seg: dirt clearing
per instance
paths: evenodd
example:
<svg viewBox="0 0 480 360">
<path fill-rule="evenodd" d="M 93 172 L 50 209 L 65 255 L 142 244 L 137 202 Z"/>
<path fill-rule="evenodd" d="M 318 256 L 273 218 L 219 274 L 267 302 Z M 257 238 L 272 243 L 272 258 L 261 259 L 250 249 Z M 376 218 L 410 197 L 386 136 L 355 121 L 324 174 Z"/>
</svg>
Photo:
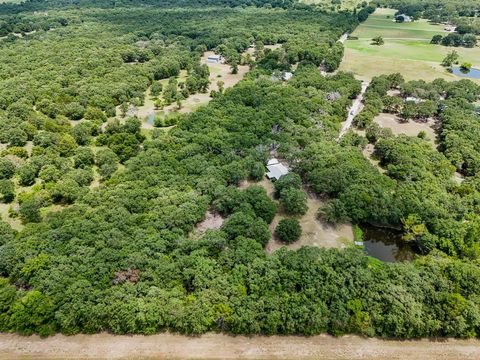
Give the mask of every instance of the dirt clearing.
<svg viewBox="0 0 480 360">
<path fill-rule="evenodd" d="M 422 130 L 426 133 L 428 138 L 433 145 L 436 138 L 435 130 L 434 132 L 435 121 L 432 118 L 425 122 L 415 121 L 411 120 L 407 122 L 401 122 L 399 118 L 394 114 L 385 113 L 381 113 L 373 120 L 381 127 L 386 128 L 390 128 L 395 135 L 403 134 L 409 136 L 417 136 Z"/>
<path fill-rule="evenodd" d="M 304 246 L 313 246 L 329 248 L 344 248 L 353 243 L 353 232 L 351 224 L 346 224 L 335 226 L 328 225 L 323 223 L 317 219 L 317 213 L 319 209 L 325 206 L 325 203 L 316 197 L 315 194 L 310 193 L 304 189 L 308 196 L 307 202 L 308 210 L 304 216 L 297 217 L 302 228 L 302 234 L 299 240 L 292 244 L 286 245 L 277 241 L 273 235 L 266 246 L 266 251 L 270 253 L 284 246 L 292 250 L 298 249 Z M 241 190 L 249 186 L 256 185 L 263 187 L 271 198 L 274 199 L 274 188 L 272 182 L 265 178 L 261 181 L 257 182 L 244 181 L 240 186 Z M 269 227 L 272 235 L 280 220 L 288 216 L 283 213 L 280 208 Z"/>
<path fill-rule="evenodd" d="M 82 335 L 68 336 L 58 335 L 44 339 L 37 336 L 25 337 L 9 334 L 0 334 L 0 359 L 7 359 L 126 359 L 282 359 L 353 360 L 357 359 L 380 360 L 435 360 L 440 359 L 447 360 L 480 359 L 480 340 L 450 340 L 434 341 L 430 340 L 402 341 L 367 339 L 356 336 L 346 336 L 337 338 L 327 335 L 321 335 L 312 337 L 278 336 L 267 337 L 261 336 L 250 337 L 238 336 L 234 337 L 220 334 L 207 334 L 196 337 L 168 334 L 161 334 L 149 336 L 116 336 L 104 333 L 95 335 Z"/>
</svg>

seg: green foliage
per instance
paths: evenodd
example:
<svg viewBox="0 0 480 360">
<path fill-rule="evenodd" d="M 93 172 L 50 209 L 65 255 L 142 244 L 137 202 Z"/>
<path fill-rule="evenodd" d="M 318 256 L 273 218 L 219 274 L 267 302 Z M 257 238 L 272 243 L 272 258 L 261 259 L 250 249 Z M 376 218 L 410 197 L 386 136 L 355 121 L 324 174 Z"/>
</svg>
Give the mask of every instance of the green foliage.
<svg viewBox="0 0 480 360">
<path fill-rule="evenodd" d="M 5 158 L 0 158 L 0 179 L 8 179 L 12 178 L 15 173 L 15 165 L 9 159 Z"/>
<path fill-rule="evenodd" d="M 280 196 L 280 201 L 285 212 L 292 215 L 302 215 L 306 213 L 308 209 L 307 202 L 307 197 L 305 193 L 300 189 L 290 188 L 286 188 L 281 191 Z"/>
<path fill-rule="evenodd" d="M 48 10 L 45 28 L 55 19 L 61 25 L 53 32 L 42 31 L 19 38 L 13 35 L 0 41 L 0 58 L 6 66 L 0 68 L 0 142 L 11 145 L 6 133 L 20 128 L 35 145 L 30 153 L 18 158 L 10 147 L 1 162 L 2 183 L 8 191 L 14 183 L 32 187 L 18 192 L 19 215 L 25 227 L 16 234 L 3 220 L 0 225 L 0 331 L 47 335 L 59 330 L 66 334 L 101 332 L 150 334 L 166 330 L 192 334 L 222 330 L 237 334 L 339 334 L 353 332 L 369 336 L 410 337 L 479 336 L 480 270 L 476 260 L 480 254 L 480 238 L 477 119 L 473 103 L 480 92 L 474 82 L 406 82 L 397 74 L 375 78 L 365 96 L 364 126 L 385 108 L 398 115 L 405 103 L 387 98 L 389 89 L 400 89 L 402 97 L 415 96 L 425 101 L 413 108 L 415 116 L 439 116 L 440 123 L 439 152 L 422 139 L 395 136 L 372 125 L 367 128 L 383 173 L 362 156 L 358 137 L 337 144 L 338 127 L 362 85 L 352 75 L 340 72 L 325 78 L 317 69 L 321 64 L 328 72 L 337 68 L 343 56 L 343 45 L 335 41 L 375 9 L 368 5 L 358 12 L 329 13 L 289 1 L 256 1 L 230 0 L 199 3 L 145 0 L 140 7 L 138 2 L 82 1 L 73 9 L 70 2 L 47 0 L 0 7 L 3 33 L 41 28 L 34 11 Z M 436 252 L 409 263 L 382 264 L 356 249 L 337 250 L 306 247 L 293 252 L 282 248 L 268 255 L 263 249 L 271 238 L 268 224 L 275 215 L 276 205 L 262 188 L 254 185 L 242 190 L 236 186 L 248 177 L 261 180 L 271 149 L 288 162 L 294 171 L 274 184 L 284 210 L 300 214 L 306 211 L 306 195 L 301 189 L 303 180 L 313 192 L 329 198 L 324 214 L 326 220 L 380 223 L 404 227 L 405 239 L 414 242 L 422 253 Z M 174 103 L 186 92 L 207 90 L 208 71 L 197 62 L 204 50 L 216 49 L 233 65 L 252 42 L 258 44 L 258 61 L 245 79 L 178 123 L 176 128 L 142 133 L 139 119 L 107 120 L 120 104 L 140 106 L 152 82 L 176 77 L 182 69 L 188 72 L 184 87 L 171 79 L 162 92 Z M 220 229 L 193 236 L 193 230 L 211 207 L 226 218 Z M 272 72 L 286 70 L 298 62 L 294 77 L 287 83 L 272 81 Z M 467 176 L 462 185 L 452 182 L 453 165 Z M 293 239 L 299 223 L 293 220 L 284 233 Z M 97 170 L 104 181 L 101 186 L 89 188 Z M 260 45 L 282 43 L 282 48 L 270 52 Z M 332 92 L 340 94 L 335 101 L 327 100 Z M 60 204 L 53 212 L 48 208 L 53 202 Z"/>
<path fill-rule="evenodd" d="M 372 39 L 372 45 L 378 45 L 376 46 L 384 45 L 384 40 L 382 36 L 377 36 Z"/>
<path fill-rule="evenodd" d="M 1 180 L 0 181 L 0 201 L 4 202 L 5 203 L 9 203 L 13 201 L 15 197 L 15 186 L 14 184 L 11 180 L 3 179 Z"/>
<path fill-rule="evenodd" d="M 275 193 L 277 197 L 280 197 L 282 190 L 291 188 L 296 189 L 301 189 L 302 183 L 302 181 L 299 175 L 295 173 L 291 172 L 290 172 L 274 182 Z"/>
<path fill-rule="evenodd" d="M 452 51 L 448 53 L 444 59 L 443 59 L 441 64 L 446 67 L 450 67 L 454 64 L 458 62 L 459 56 L 457 51 L 453 50 Z"/>
<path fill-rule="evenodd" d="M 279 223 L 275 229 L 275 235 L 280 241 L 284 243 L 289 244 L 296 242 L 300 238 L 302 231 L 301 227 L 297 219 L 286 218 L 279 221 Z"/>
<path fill-rule="evenodd" d="M 231 242 L 240 241 L 238 237 L 244 237 L 256 240 L 263 247 L 265 246 L 270 238 L 270 233 L 266 222 L 259 218 L 255 218 L 247 213 L 239 211 L 230 216 L 222 227 L 222 230 L 227 234 L 228 238 Z"/>
</svg>

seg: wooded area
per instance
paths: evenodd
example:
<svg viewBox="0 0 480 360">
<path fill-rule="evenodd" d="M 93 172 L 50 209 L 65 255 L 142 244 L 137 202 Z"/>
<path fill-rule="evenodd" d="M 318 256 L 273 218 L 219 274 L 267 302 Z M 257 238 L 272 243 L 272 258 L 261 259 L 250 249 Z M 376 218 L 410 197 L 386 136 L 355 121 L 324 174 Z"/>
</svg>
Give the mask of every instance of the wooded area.
<svg viewBox="0 0 480 360">
<path fill-rule="evenodd" d="M 353 99 L 361 93 L 361 82 L 348 73 L 334 73 L 343 57 L 343 46 L 337 39 L 367 17 L 374 7 L 333 13 L 291 1 L 183 1 L 93 1 L 30 1 L 21 5 L 0 5 L 0 28 L 8 35 L 0 40 L 0 190 L 4 221 L 0 221 L 0 331 L 44 335 L 106 332 L 151 334 L 166 330 L 192 334 L 221 331 L 237 334 L 357 334 L 391 337 L 474 337 L 480 334 L 480 215 L 480 165 L 478 96 L 480 87 L 471 81 L 405 82 L 399 74 L 376 77 L 365 94 L 365 110 L 355 119 L 358 127 L 366 127 L 366 139 L 350 131 L 339 143 L 335 140 Z M 258 181 L 264 177 L 266 164 L 273 154 L 290 164 L 293 172 L 274 184 L 281 208 L 292 217 L 305 212 L 306 188 L 329 201 L 318 217 L 329 223 L 367 223 L 403 229 L 404 240 L 415 245 L 419 254 L 413 262 L 382 263 L 353 246 L 343 250 L 305 247 L 293 252 L 282 248 L 269 255 L 263 250 L 271 235 L 268 227 L 279 208 L 261 186 L 239 187 L 242 180 Z M 243 81 L 215 95 L 209 104 L 179 118 L 171 129 L 144 130 L 138 117 L 114 118 L 118 106 L 144 103 L 147 89 L 162 79 L 175 79 L 182 69 L 193 82 L 202 79 L 199 59 L 205 50 L 222 51 L 229 62 L 238 59 L 252 44 L 261 49 Z M 439 118 L 439 152 L 421 137 L 396 136 L 371 124 L 380 111 L 395 112 L 407 119 Z M 194 226 L 204 220 L 208 209 L 226 218 L 220 228 L 192 237 Z M 277 232 L 287 243 L 298 236 L 298 222 L 287 220 Z M 361 154 L 367 142 L 373 144 L 383 172 Z M 288 81 L 282 81 L 272 74 L 294 69 L 295 75 Z M 456 170 L 466 177 L 461 184 L 451 179 Z M 262 49 L 262 44 L 283 44 L 278 50 Z M 418 103 L 406 101 L 407 96 L 421 99 Z M 400 96 L 388 95 L 394 89 Z"/>
</svg>

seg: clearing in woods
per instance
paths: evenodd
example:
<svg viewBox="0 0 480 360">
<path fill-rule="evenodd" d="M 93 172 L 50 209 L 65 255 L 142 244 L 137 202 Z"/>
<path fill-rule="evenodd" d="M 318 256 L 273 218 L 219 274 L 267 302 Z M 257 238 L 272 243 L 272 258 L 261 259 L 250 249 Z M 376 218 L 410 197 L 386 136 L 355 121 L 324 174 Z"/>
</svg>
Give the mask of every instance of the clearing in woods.
<svg viewBox="0 0 480 360">
<path fill-rule="evenodd" d="M 291 250 L 299 249 L 304 246 L 314 246 L 328 248 L 345 248 L 353 244 L 353 232 L 351 224 L 342 224 L 335 226 L 329 225 L 324 223 L 318 219 L 317 214 L 319 209 L 325 206 L 325 202 L 305 189 L 308 196 L 307 202 L 308 208 L 306 215 L 297 217 L 302 228 L 302 234 L 299 240 L 292 244 L 286 245 L 278 242 L 273 234 L 276 227 L 281 219 L 288 217 L 280 208 L 269 226 L 270 231 L 272 235 L 270 240 L 266 246 L 265 250 L 270 253 L 284 246 Z M 240 185 L 240 189 L 244 189 L 252 185 L 263 186 L 270 198 L 274 199 L 274 187 L 272 182 L 265 178 L 258 182 L 243 181 Z"/>
<path fill-rule="evenodd" d="M 379 8 L 362 24 L 350 35 L 359 39 L 357 40 L 346 40 L 345 45 L 345 56 L 339 70 L 354 72 L 360 79 L 369 80 L 376 75 L 400 72 L 408 80 L 415 80 L 419 78 L 430 81 L 440 77 L 450 80 L 459 80 L 460 78 L 451 74 L 440 64 L 446 54 L 454 49 L 460 54 L 460 62 L 470 62 L 475 67 L 480 67 L 480 48 L 455 48 L 438 45 L 430 44 L 432 37 L 437 34 L 445 35 L 444 25 L 434 25 L 423 19 L 408 23 L 397 23 L 392 20 L 396 10 Z M 386 43 L 381 46 L 371 45 L 372 38 L 381 35 Z"/>
<path fill-rule="evenodd" d="M 134 110 L 127 115 L 135 115 L 142 119 L 142 129 L 150 129 L 154 128 L 152 122 L 148 121 L 148 117 L 152 114 L 171 113 L 169 112 L 189 113 L 195 111 L 199 107 L 207 104 L 211 99 L 210 94 L 211 90 L 218 91 L 217 81 L 223 81 L 225 89 L 233 86 L 241 80 L 249 70 L 249 67 L 245 65 L 238 65 L 238 74 L 231 74 L 231 65 L 223 63 L 212 63 L 207 61 L 208 56 L 213 55 L 215 52 L 209 51 L 204 53 L 200 61 L 201 64 L 207 64 L 209 68 L 210 74 L 209 78 L 210 84 L 208 91 L 205 93 L 198 93 L 190 95 L 187 99 L 183 100 L 181 108 L 179 110 L 176 103 L 167 106 L 162 110 L 155 110 L 155 98 L 151 96 L 149 87 L 145 94 L 145 103 Z M 178 82 L 184 82 L 188 76 L 187 71 L 182 70 L 177 78 Z M 164 79 L 159 81 L 164 88 L 168 85 L 169 79 Z M 117 118 L 121 118 L 121 113 L 120 106 L 117 106 Z M 279 44 L 269 47 L 273 49 L 282 46 Z"/>
<path fill-rule="evenodd" d="M 423 130 L 426 134 L 428 139 L 431 144 L 434 145 L 436 137 L 435 130 L 434 131 L 436 124 L 434 119 L 428 119 L 428 121 L 418 121 L 410 120 L 405 122 L 400 119 L 397 115 L 388 113 L 381 113 L 372 120 L 381 127 L 385 128 L 389 128 L 392 130 L 393 134 L 398 135 L 402 134 L 415 137 Z"/>
</svg>

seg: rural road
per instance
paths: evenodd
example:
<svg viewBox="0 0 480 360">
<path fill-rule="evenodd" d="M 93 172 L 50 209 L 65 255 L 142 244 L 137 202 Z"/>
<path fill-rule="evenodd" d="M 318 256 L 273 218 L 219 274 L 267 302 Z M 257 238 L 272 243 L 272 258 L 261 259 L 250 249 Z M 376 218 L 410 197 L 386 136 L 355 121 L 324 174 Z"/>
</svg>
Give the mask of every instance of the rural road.
<svg viewBox="0 0 480 360">
<path fill-rule="evenodd" d="M 411 340 L 401 341 L 353 336 L 334 337 L 327 335 L 320 335 L 311 337 L 289 336 L 255 336 L 251 337 L 239 336 L 230 336 L 211 333 L 200 336 L 190 337 L 165 333 L 149 336 L 117 336 L 103 333 L 94 335 L 55 336 L 43 339 L 37 336 L 24 337 L 12 334 L 0 334 L 0 359 L 35 360 L 52 359 L 139 359 L 281 359 L 350 360 L 418 360 L 459 360 L 480 358 L 480 341 L 476 339 L 466 340 L 445 339 L 441 340 Z"/>
<path fill-rule="evenodd" d="M 349 111 L 347 119 L 342 125 L 338 138 L 338 140 L 342 138 L 351 126 L 354 118 L 358 114 L 361 109 L 363 98 L 363 96 L 369 84 L 368 82 L 362 81 L 361 93 L 359 95 L 354 101 Z"/>
<path fill-rule="evenodd" d="M 338 41 L 342 43 L 343 45 L 348 38 L 349 33 L 348 35 L 348 33 L 344 33 L 340 38 Z"/>
</svg>

